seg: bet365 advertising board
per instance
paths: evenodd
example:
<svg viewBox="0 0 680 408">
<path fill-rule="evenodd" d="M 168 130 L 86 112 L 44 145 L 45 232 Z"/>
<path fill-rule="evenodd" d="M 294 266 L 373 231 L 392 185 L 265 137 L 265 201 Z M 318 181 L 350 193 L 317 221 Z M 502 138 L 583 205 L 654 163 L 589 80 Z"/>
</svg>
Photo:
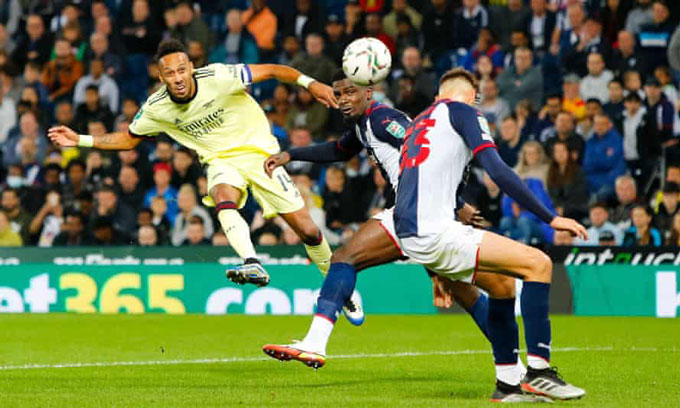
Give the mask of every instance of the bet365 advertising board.
<svg viewBox="0 0 680 408">
<path fill-rule="evenodd" d="M 323 279 L 314 265 L 310 265 L 301 247 L 263 247 L 258 251 L 272 279 L 271 284 L 263 288 L 236 285 L 225 279 L 224 270 L 240 261 L 229 248 L 208 247 L 192 248 L 153 248 L 129 247 L 107 248 L 82 247 L 78 248 L 34 248 L 0 249 L 0 313 L 20 313 L 75 312 L 79 313 L 262 314 L 311 315 Z M 577 315 L 602 315 L 680 317 L 680 248 L 644 249 L 610 248 L 554 248 L 549 251 L 555 265 L 550 309 L 558 313 L 573 313 Z M 395 263 L 367 270 L 360 274 L 357 288 L 363 299 L 366 312 L 370 314 L 427 314 L 439 312 L 433 305 L 431 283 L 421 266 L 405 263 Z"/>
</svg>

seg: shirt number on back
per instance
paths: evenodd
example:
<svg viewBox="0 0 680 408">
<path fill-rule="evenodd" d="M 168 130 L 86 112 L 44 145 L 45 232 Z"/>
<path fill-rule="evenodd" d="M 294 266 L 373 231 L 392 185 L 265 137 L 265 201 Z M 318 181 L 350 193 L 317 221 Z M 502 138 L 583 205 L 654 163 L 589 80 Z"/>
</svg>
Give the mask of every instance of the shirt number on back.
<svg viewBox="0 0 680 408">
<path fill-rule="evenodd" d="M 435 125 L 435 119 L 427 118 L 418 121 L 414 126 L 408 128 L 406 132 L 406 141 L 403 146 L 400 168 L 402 172 L 405 168 L 418 167 L 427 159 L 430 153 L 430 147 L 429 149 L 430 140 L 426 137 L 429 130 L 431 128 Z M 415 138 L 413 138 L 412 132 L 415 132 Z"/>
</svg>

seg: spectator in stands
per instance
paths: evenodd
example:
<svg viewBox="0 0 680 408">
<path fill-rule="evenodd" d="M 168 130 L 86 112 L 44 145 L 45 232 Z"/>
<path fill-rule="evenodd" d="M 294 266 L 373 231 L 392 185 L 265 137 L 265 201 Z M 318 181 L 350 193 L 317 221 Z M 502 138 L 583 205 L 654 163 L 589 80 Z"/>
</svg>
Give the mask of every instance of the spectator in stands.
<svg viewBox="0 0 680 408">
<path fill-rule="evenodd" d="M 323 208 L 326 213 L 326 225 L 330 230 L 340 231 L 345 229 L 353 222 L 358 221 L 354 213 L 356 209 L 356 198 L 346 187 L 346 176 L 344 170 L 336 166 L 332 166 L 327 169 L 325 181 L 326 187 L 322 195 L 323 201 Z"/>
<path fill-rule="evenodd" d="M 528 141 L 522 146 L 517 164 L 514 169 L 518 176 L 523 180 L 530 179 L 535 179 L 539 180 L 544 188 L 546 187 L 548 170 L 550 165 L 543 148 L 540 143 L 533 141 Z"/>
<path fill-rule="evenodd" d="M 376 38 L 380 40 L 388 49 L 393 56 L 396 52 L 396 44 L 393 38 L 386 34 L 383 30 L 382 20 L 380 14 L 376 13 L 371 13 L 366 16 L 365 23 L 365 28 L 367 36 Z"/>
<path fill-rule="evenodd" d="M 669 64 L 675 71 L 680 71 L 680 24 L 674 32 L 670 40 L 667 53 Z"/>
<path fill-rule="evenodd" d="M 642 73 L 647 75 L 652 73 L 655 68 L 659 66 L 668 64 L 667 55 L 667 51 L 670 41 L 671 36 L 675 28 L 676 24 L 671 21 L 668 6 L 664 0 L 654 0 L 652 4 L 652 11 L 653 21 L 649 23 L 641 25 L 639 33 L 639 56 L 646 61 L 646 71 Z"/>
<path fill-rule="evenodd" d="M 93 240 L 93 244 L 97 246 L 112 246 L 125 245 L 130 243 L 129 240 L 125 234 L 119 230 L 115 228 L 113 220 L 109 217 L 97 217 L 92 221 Z"/>
<path fill-rule="evenodd" d="M 328 119 L 328 110 L 322 105 L 316 102 L 311 94 L 307 89 L 301 87 L 297 89 L 296 103 L 291 106 L 286 119 L 286 129 L 290 132 L 292 129 L 301 127 L 306 128 L 311 132 L 313 138 L 319 141 L 324 140 L 324 127 Z"/>
<path fill-rule="evenodd" d="M 173 187 L 178 188 L 185 184 L 196 185 L 197 180 L 201 173 L 201 169 L 194 161 L 194 157 L 191 151 L 186 148 L 182 147 L 174 153 L 172 162 L 173 168 L 171 183 Z"/>
<path fill-rule="evenodd" d="M 625 108 L 624 105 L 624 91 L 623 84 L 619 78 L 613 78 L 608 85 L 608 102 L 603 105 L 603 110 L 615 124 L 621 120 Z"/>
<path fill-rule="evenodd" d="M 8 139 L 2 146 L 2 155 L 4 167 L 10 164 L 22 163 L 22 150 L 25 145 L 25 141 L 36 147 L 35 157 L 36 161 L 41 163 L 45 158 L 48 146 L 47 140 L 40 128 L 36 115 L 31 111 L 27 111 L 21 115 L 19 122 L 19 127 L 13 131 Z"/>
<path fill-rule="evenodd" d="M 20 37 L 14 50 L 11 60 L 16 64 L 18 69 L 23 70 L 25 64 L 29 61 L 34 61 L 42 65 L 49 61 L 52 50 L 53 43 L 50 34 L 46 32 L 44 22 L 41 16 L 34 14 L 29 14 L 26 19 L 26 34 Z"/>
<path fill-rule="evenodd" d="M 451 41 L 453 34 L 453 26 L 454 8 L 450 3 L 452 2 L 445 0 L 430 0 L 431 5 L 423 15 L 423 21 L 428 22 L 422 26 L 423 37 L 425 45 L 424 49 L 427 51 L 427 55 L 434 64 L 451 49 Z"/>
<path fill-rule="evenodd" d="M 510 109 L 506 101 L 498 96 L 499 93 L 497 83 L 491 79 L 483 82 L 481 85 L 483 98 L 482 102 L 479 106 L 479 110 L 483 113 L 491 128 L 492 134 L 496 134 L 496 129 L 500 126 L 503 119 L 511 113 Z"/>
<path fill-rule="evenodd" d="M 114 121 L 114 129 L 117 129 L 121 122 L 126 122 L 131 123 L 134 119 L 134 117 L 139 110 L 139 106 L 135 99 L 127 97 L 129 98 L 123 98 L 121 112 Z"/>
<path fill-rule="evenodd" d="M 665 95 L 676 111 L 678 110 L 678 101 L 680 98 L 678 91 L 674 84 L 674 78 L 668 66 L 663 65 L 657 67 L 654 71 L 653 75 L 659 82 Z M 677 135 L 678 132 L 678 122 L 680 118 L 675 114 L 675 123 L 674 130 Z"/>
<path fill-rule="evenodd" d="M 490 19 L 490 27 L 502 48 L 507 49 L 510 45 L 510 41 L 513 30 L 519 27 L 525 27 L 527 22 L 531 17 L 531 12 L 524 4 L 523 0 L 508 0 L 504 6 L 502 2 L 495 6 L 489 7 Z"/>
<path fill-rule="evenodd" d="M 626 232 L 623 239 L 623 246 L 650 246 L 657 247 L 662 245 L 662 237 L 659 231 L 652 226 L 653 216 L 653 211 L 646 205 L 642 204 L 638 204 L 632 207 L 630 216 L 633 224 Z"/>
<path fill-rule="evenodd" d="M 673 219 L 676 214 L 680 213 L 680 207 L 678 204 L 680 191 L 680 187 L 677 183 L 669 182 L 664 187 L 662 190 L 662 199 L 657 209 L 655 216 L 655 227 L 661 232 L 665 234 L 665 238 L 669 238 L 673 225 Z"/>
<path fill-rule="evenodd" d="M 392 0 L 392 9 L 383 19 L 383 26 L 385 33 L 386 33 L 393 38 L 397 38 L 399 33 L 398 26 L 398 17 L 407 16 L 415 31 L 421 31 L 422 16 L 417 10 L 408 4 L 407 0 Z"/>
<path fill-rule="evenodd" d="M 480 189 L 474 198 L 473 203 L 476 208 L 480 209 L 485 220 L 485 226 L 495 231 L 498 231 L 502 214 L 501 209 L 501 201 L 503 194 L 499 187 L 494 183 L 486 172 L 484 172 L 482 178 L 482 184 L 484 188 Z"/>
<path fill-rule="evenodd" d="M 61 226 L 59 234 L 54 239 L 52 242 L 52 247 L 75 246 L 81 246 L 90 244 L 90 236 L 89 232 L 85 230 L 85 220 L 83 216 L 80 212 L 73 210 L 66 210 L 64 214 L 64 221 Z"/>
<path fill-rule="evenodd" d="M 82 61 L 85 55 L 85 52 L 87 48 L 87 43 L 83 39 L 80 23 L 76 22 L 72 22 L 74 23 L 69 23 L 64 26 L 61 32 L 61 36 L 68 41 L 71 46 L 72 52 L 75 57 L 77 61 Z"/>
<path fill-rule="evenodd" d="M 644 90 L 646 97 L 645 103 L 648 114 L 648 119 L 654 122 L 654 126 L 657 132 L 657 139 L 662 143 L 669 141 L 673 139 L 673 131 L 676 113 L 673 103 L 669 102 L 662 90 L 661 85 L 657 79 L 653 77 L 649 77 L 645 82 Z"/>
<path fill-rule="evenodd" d="M 281 22 L 281 28 L 284 35 L 293 35 L 301 40 L 312 33 L 321 33 L 325 19 L 317 2 L 310 0 L 296 0 L 293 12 L 286 14 L 287 18 Z"/>
<path fill-rule="evenodd" d="M 587 63 L 588 55 L 594 52 L 600 53 L 607 64 L 611 58 L 611 46 L 603 39 L 601 34 L 602 28 L 600 21 L 592 17 L 586 20 L 579 36 L 579 42 L 574 46 L 567 47 L 561 54 L 562 63 L 568 72 L 574 72 L 581 76 L 587 75 Z"/>
<path fill-rule="evenodd" d="M 75 56 L 72 53 L 70 44 L 65 38 L 60 38 L 56 40 L 54 48 L 55 52 L 55 59 L 46 64 L 43 71 L 42 81 L 50 93 L 49 96 L 50 101 L 56 102 L 63 99 L 69 99 L 76 83 L 83 74 L 83 67 L 81 62 L 76 60 Z"/>
<path fill-rule="evenodd" d="M 61 200 L 66 208 L 75 208 L 77 197 L 85 190 L 90 190 L 90 186 L 87 185 L 86 180 L 86 163 L 80 159 L 72 159 L 68 164 L 66 168 L 67 183 L 63 187 Z"/>
<path fill-rule="evenodd" d="M 587 65 L 588 75 L 581 80 L 580 87 L 580 94 L 582 99 L 587 100 L 593 98 L 597 98 L 603 104 L 609 101 L 608 88 L 608 84 L 613 78 L 612 72 L 605 68 L 605 62 L 601 53 L 593 52 L 587 56 Z"/>
<path fill-rule="evenodd" d="M 584 118 L 578 123 L 577 131 L 587 140 L 593 137 L 594 130 L 594 121 L 595 115 L 602 113 L 603 114 L 602 104 L 599 99 L 595 98 L 591 98 L 586 101 L 586 114 Z"/>
<path fill-rule="evenodd" d="M 28 244 L 29 240 L 29 232 L 28 228 L 32 217 L 26 211 L 22 206 L 19 199 L 18 190 L 11 188 L 7 188 L 2 191 L 1 195 L 0 206 L 2 211 L 6 216 L 9 222 L 10 228 L 16 233 L 20 235 L 22 242 Z"/>
<path fill-rule="evenodd" d="M 120 200 L 113 187 L 105 185 L 102 185 L 96 194 L 96 202 L 93 214 L 93 225 L 92 230 L 95 230 L 96 219 L 106 218 L 111 222 L 114 229 L 124 235 L 129 236 L 134 231 L 135 223 L 134 210 Z"/>
<path fill-rule="evenodd" d="M 625 98 L 625 110 L 621 120 L 617 127 L 622 132 L 623 140 L 623 152 L 625 161 L 628 168 L 636 179 L 643 182 L 643 178 L 646 178 L 649 169 L 649 165 L 641 160 L 641 152 L 647 159 L 647 147 L 649 142 L 655 139 L 653 122 L 648 120 L 647 112 L 640 99 L 637 93 L 629 93 Z"/>
<path fill-rule="evenodd" d="M 579 220 L 585 216 L 587 207 L 588 197 L 588 192 L 586 176 L 581 167 L 571 158 L 569 147 L 567 143 L 562 141 L 556 141 L 552 146 L 552 159 L 548 173 L 547 188 L 553 204 L 558 213 L 563 216 Z"/>
<path fill-rule="evenodd" d="M 144 197 L 144 191 L 141 185 L 137 170 L 131 166 L 125 165 L 121 167 L 117 181 L 120 187 L 119 190 L 119 197 L 121 201 L 126 204 L 136 212 L 142 209 Z"/>
<path fill-rule="evenodd" d="M 564 94 L 562 104 L 564 110 L 571 113 L 578 122 L 586 116 L 586 104 L 580 95 L 580 78 L 575 73 L 570 73 L 565 76 L 563 82 L 563 92 Z"/>
<path fill-rule="evenodd" d="M 5 210 L 0 210 L 0 247 L 19 247 L 23 245 L 23 242 L 19 234 L 13 230 L 10 224 L 8 216 Z"/>
<path fill-rule="evenodd" d="M 15 47 L 15 43 L 7 29 L 5 23 L 0 23 L 0 51 L 4 52 L 9 55 L 11 54 Z M 405 2 L 404 0 L 400 1 Z"/>
<path fill-rule="evenodd" d="M 509 115 L 504 117 L 500 126 L 500 140 L 498 143 L 498 150 L 499 154 L 505 163 L 510 167 L 514 167 L 517 163 L 519 154 L 525 141 L 525 138 L 521 136 L 515 115 Z"/>
<path fill-rule="evenodd" d="M 533 111 L 531 102 L 527 99 L 523 99 L 516 106 L 514 110 L 514 115 L 516 116 L 521 135 L 528 140 L 534 139 L 533 130 L 537 121 L 537 115 Z"/>
<path fill-rule="evenodd" d="M 24 86 L 25 87 L 33 88 L 37 94 L 40 106 L 45 108 L 49 103 L 49 93 L 46 87 L 41 81 L 42 77 L 42 67 L 36 62 L 28 62 L 25 66 L 22 77 Z"/>
<path fill-rule="evenodd" d="M 504 195 L 501 202 L 502 214 L 499 230 L 501 234 L 505 235 L 523 243 L 541 243 L 543 242 L 552 243 L 552 238 L 553 232 L 546 224 L 541 222 L 533 213 L 523 209 L 513 200 L 509 196 Z M 534 178 L 527 178 L 524 181 L 527 186 L 538 199 L 548 208 L 552 211 L 554 211 L 551 201 L 545 189 L 545 184 L 539 180 Z"/>
<path fill-rule="evenodd" d="M 206 238 L 205 233 L 205 227 L 202 218 L 198 216 L 194 216 L 189 220 L 189 224 L 186 231 L 186 238 L 181 244 L 185 246 L 206 245 L 210 245 L 211 243 L 210 239 Z"/>
<path fill-rule="evenodd" d="M 399 84 L 399 79 L 404 76 L 409 76 L 413 79 L 414 83 L 415 92 L 423 95 L 428 98 L 433 98 L 435 94 L 435 85 L 436 81 L 433 75 L 424 69 L 420 51 L 415 47 L 408 47 L 403 52 L 401 59 L 401 64 L 402 68 L 393 70 L 392 75 L 393 80 L 390 88 L 389 97 L 395 102 L 398 98 L 400 89 Z"/>
<path fill-rule="evenodd" d="M 546 97 L 546 103 L 540 111 L 538 115 L 538 119 L 535 124 L 533 130 L 533 138 L 538 141 L 545 142 L 554 132 L 555 123 L 557 116 L 562 109 L 562 100 L 561 95 L 555 94 L 551 94 Z"/>
<path fill-rule="evenodd" d="M 0 60 L 0 86 L 2 86 L 4 91 L 4 97 L 7 97 L 11 99 L 17 104 L 19 101 L 23 88 L 19 81 L 14 80 L 13 72 L 9 62 L 3 64 Z"/>
<path fill-rule="evenodd" d="M 119 79 L 123 72 L 121 56 L 113 53 L 109 49 L 108 37 L 102 33 L 96 32 L 90 36 L 90 47 L 89 51 L 86 55 L 88 60 L 97 59 L 102 60 L 104 64 L 104 71 L 110 78 Z"/>
<path fill-rule="evenodd" d="M 494 70 L 502 68 L 503 64 L 504 56 L 503 52 L 498 44 L 496 44 L 492 33 L 488 28 L 483 28 L 479 30 L 479 36 L 477 37 L 477 41 L 473 48 L 470 48 L 462 59 L 461 64 L 465 69 L 472 71 L 479 58 L 483 55 L 489 57 L 494 66 Z"/>
<path fill-rule="evenodd" d="M 255 39 L 258 47 L 261 51 L 270 52 L 274 50 L 274 41 L 277 31 L 277 18 L 266 4 L 266 0 L 253 0 L 250 7 L 244 11 L 241 16 L 243 23 L 249 32 Z"/>
<path fill-rule="evenodd" d="M 244 26 L 241 17 L 241 11 L 237 9 L 230 9 L 226 15 L 226 20 L 227 32 L 224 40 L 215 47 L 210 54 L 209 60 L 212 64 L 217 62 L 229 64 L 243 63 L 246 64 L 255 64 L 259 62 L 259 51 L 254 38 L 248 31 L 244 30 Z"/>
<path fill-rule="evenodd" d="M 107 131 L 111 131 L 112 129 L 114 119 L 113 114 L 109 108 L 101 103 L 99 88 L 96 84 L 92 84 L 85 87 L 84 102 L 79 105 L 76 109 L 75 126 L 77 130 L 83 133 L 87 133 L 88 124 L 93 121 L 98 121 L 103 122 Z"/>
<path fill-rule="evenodd" d="M 677 212 L 674 216 L 672 220 L 672 228 L 670 231 L 669 236 L 665 242 L 669 246 L 673 246 L 675 247 L 680 246 L 680 212 Z"/>
<path fill-rule="evenodd" d="M 140 54 L 153 55 L 161 38 L 161 33 L 160 29 L 156 24 L 156 20 L 151 14 L 150 6 L 148 0 L 133 0 L 131 13 L 125 22 L 122 23 L 120 28 L 121 38 L 126 49 L 129 54 Z M 185 36 L 181 38 L 185 43 L 189 40 L 195 38 L 194 35 L 200 38 L 200 34 L 193 31 L 200 31 L 201 24 L 197 23 L 195 29 L 190 17 L 185 17 L 184 8 L 181 8 L 182 11 L 177 13 L 180 17 L 185 18 L 181 24 L 183 31 L 179 34 Z M 188 19 L 188 24 L 185 20 Z"/>
<path fill-rule="evenodd" d="M 621 136 L 613 127 L 610 120 L 605 114 L 599 113 L 594 118 L 594 135 L 586 143 L 583 166 L 587 176 L 589 192 L 595 195 L 600 199 L 606 200 L 613 195 L 612 187 L 617 177 L 625 173 L 626 168 L 623 153 L 623 145 Z"/>
<path fill-rule="evenodd" d="M 634 178 L 628 175 L 624 175 L 617 178 L 615 182 L 615 190 L 617 203 L 612 212 L 611 216 L 611 220 L 622 231 L 627 229 L 630 225 L 630 213 L 634 205 L 638 200 L 636 183 Z"/>
<path fill-rule="evenodd" d="M 585 147 L 585 143 L 583 139 L 575 130 L 575 124 L 573 115 L 570 112 L 562 111 L 556 116 L 554 131 L 550 137 L 545 141 L 544 146 L 547 153 L 552 155 L 553 149 L 553 145 L 558 142 L 566 143 L 569 153 L 570 159 L 575 163 L 580 163 L 583 157 Z"/>
<path fill-rule="evenodd" d="M 323 54 L 324 46 L 324 42 L 323 38 L 320 34 L 312 33 L 305 38 L 305 47 L 306 53 L 299 55 L 291 62 L 291 66 L 312 77 L 324 83 L 330 83 L 332 77 L 337 68 L 334 62 Z"/>
<path fill-rule="evenodd" d="M 152 162 L 154 165 L 158 163 L 166 163 L 170 166 L 173 156 L 174 152 L 174 148 L 172 142 L 166 137 L 160 137 L 156 142 L 154 152 L 152 156 L 153 160 Z"/>
<path fill-rule="evenodd" d="M 168 220 L 172 225 L 179 210 L 177 203 L 177 190 L 173 187 L 170 184 L 172 170 L 170 164 L 160 163 L 156 163 L 153 167 L 153 172 L 154 186 L 149 189 L 145 195 L 144 201 L 144 205 L 153 209 L 152 204 L 152 199 L 157 196 L 160 196 L 164 198 L 167 209 L 165 214 Z"/>
<path fill-rule="evenodd" d="M 554 31 L 556 23 L 556 15 L 553 11 L 549 10 L 546 0 L 530 0 L 531 16 L 527 21 L 524 31 L 530 33 L 532 49 L 540 54 L 547 49 L 551 42 L 551 37 Z"/>
<path fill-rule="evenodd" d="M 617 38 L 618 49 L 614 52 L 613 59 L 613 70 L 616 75 L 622 75 L 628 71 L 633 71 L 642 72 L 646 71 L 646 65 L 644 59 L 639 56 L 636 52 L 636 41 L 635 37 L 631 32 L 625 31 L 619 31 Z"/>
<path fill-rule="evenodd" d="M 151 247 L 159 245 L 158 236 L 156 229 L 153 226 L 147 225 L 139 227 L 137 234 L 137 244 L 140 246 L 151 246 Z"/>
<path fill-rule="evenodd" d="M 312 137 L 310 131 L 305 128 L 293 128 L 289 134 L 290 144 L 289 148 L 293 148 L 306 147 L 312 145 Z M 313 163 L 309 162 L 296 161 L 292 161 L 285 166 L 286 170 L 291 174 L 305 174 L 314 177 L 318 176 L 319 171 L 319 167 Z"/>
<path fill-rule="evenodd" d="M 196 16 L 193 7 L 192 2 L 184 0 L 178 2 L 175 8 L 175 13 L 177 21 L 177 26 L 171 32 L 172 37 L 180 40 L 187 45 L 191 40 L 201 42 L 204 49 L 209 49 L 213 42 L 212 33 L 204 21 Z"/>
<path fill-rule="evenodd" d="M 204 238 L 209 239 L 214 234 L 214 228 L 212 220 L 207 210 L 197 204 L 196 197 L 196 189 L 190 184 L 185 184 L 180 187 L 178 194 L 178 206 L 180 211 L 175 219 L 171 234 L 171 241 L 172 245 L 179 246 L 188 238 L 188 230 L 193 218 L 197 217 L 201 219 L 204 232 Z"/>
<path fill-rule="evenodd" d="M 637 0 L 637 5 L 628 14 L 625 25 L 627 31 L 637 36 L 643 26 L 654 21 L 651 3 L 652 5 L 652 0 Z"/>
<path fill-rule="evenodd" d="M 637 93 L 640 97 L 640 98 L 644 100 L 646 96 L 642 88 L 642 81 L 640 73 L 636 71 L 631 70 L 624 73 L 624 84 L 625 90 L 624 94 L 627 94 L 633 92 Z"/>
<path fill-rule="evenodd" d="M 91 59 L 89 67 L 90 67 L 89 74 L 80 78 L 76 84 L 74 92 L 73 101 L 74 106 L 78 106 L 86 102 L 86 91 L 88 87 L 93 86 L 97 87 L 100 101 L 114 114 L 118 113 L 119 107 L 119 91 L 118 86 L 115 81 L 104 72 L 104 61 L 97 59 Z"/>
<path fill-rule="evenodd" d="M 617 37 L 618 33 L 625 28 L 625 21 L 626 17 L 629 12 L 632 2 L 617 0 L 607 0 L 602 9 L 600 15 L 603 27 L 603 36 L 607 42 L 613 44 L 617 42 Z"/>
<path fill-rule="evenodd" d="M 416 89 L 415 84 L 415 79 L 407 74 L 398 79 L 398 93 L 395 100 L 395 107 L 413 118 L 415 117 L 432 103 L 431 99 Z"/>
<path fill-rule="evenodd" d="M 205 50 L 200 42 L 195 40 L 190 40 L 187 45 L 187 53 L 191 62 L 194 66 L 194 68 L 199 68 L 207 65 L 208 61 L 208 57 Z"/>
<path fill-rule="evenodd" d="M 481 5 L 479 0 L 463 0 L 463 7 L 456 12 L 454 16 L 453 29 L 453 40 L 452 47 L 460 48 L 467 50 L 472 47 L 480 35 L 480 30 L 489 26 L 489 16 L 486 8 Z"/>
<path fill-rule="evenodd" d="M 508 68 L 501 73 L 498 78 L 498 84 L 501 96 L 506 100 L 513 110 L 519 101 L 526 98 L 530 100 L 533 106 L 541 106 L 543 95 L 543 76 L 540 68 L 533 66 L 533 59 L 532 52 L 529 48 L 519 47 L 514 54 L 514 66 Z"/>
<path fill-rule="evenodd" d="M 324 55 L 330 59 L 335 64 L 339 66 L 342 62 L 342 57 L 346 46 L 350 40 L 344 31 L 343 21 L 339 15 L 331 14 L 328 17 L 324 30 Z"/>
<path fill-rule="evenodd" d="M 623 241 L 623 232 L 615 225 L 609 221 L 609 209 L 605 202 L 595 202 L 590 206 L 589 213 L 590 226 L 587 231 L 588 235 L 588 240 L 583 240 L 578 238 L 574 240 L 574 245 L 595 246 L 601 245 L 602 238 L 606 235 L 611 234 L 615 245 L 621 245 Z"/>
<path fill-rule="evenodd" d="M 3 87 L 0 87 L 0 143 L 4 143 L 8 136 L 11 129 L 15 126 L 16 122 L 16 108 L 14 102 L 9 97 L 5 97 Z"/>
<path fill-rule="evenodd" d="M 50 191 L 46 196 L 45 202 L 42 207 L 33 218 L 29 226 L 29 234 L 33 237 L 38 237 L 37 241 L 37 245 L 41 247 L 51 247 L 54 239 L 61 232 L 61 225 L 63 221 L 63 209 L 60 192 L 54 191 Z"/>
</svg>

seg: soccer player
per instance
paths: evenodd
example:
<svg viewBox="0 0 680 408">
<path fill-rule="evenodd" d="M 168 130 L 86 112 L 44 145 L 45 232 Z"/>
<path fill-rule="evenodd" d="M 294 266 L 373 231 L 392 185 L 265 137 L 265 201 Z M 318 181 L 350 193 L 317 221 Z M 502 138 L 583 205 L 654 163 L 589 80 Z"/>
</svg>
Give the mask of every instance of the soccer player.
<svg viewBox="0 0 680 408">
<path fill-rule="evenodd" d="M 165 86 L 150 96 L 137 113 L 127 132 L 117 132 L 98 137 L 79 135 L 65 126 L 51 128 L 47 134 L 53 143 L 63 147 L 78 146 L 109 150 L 126 150 L 134 148 L 146 137 L 165 132 L 178 143 L 197 152 L 201 163 L 207 167 L 209 196 L 202 200 L 207 205 L 216 207 L 219 219 L 230 245 L 244 261 L 243 265 L 227 270 L 227 277 L 237 283 L 252 283 L 262 286 L 268 284 L 270 278 L 258 259 L 250 237 L 249 227 L 237 211 L 246 203 L 248 187 L 262 208 L 265 217 L 280 215 L 301 238 L 310 257 L 324 274 L 329 269 L 331 253 L 330 247 L 311 218 L 297 189 L 284 169 L 279 167 L 270 177 L 264 172 L 263 163 L 269 155 L 279 152 L 280 148 L 262 109 L 246 90 L 250 84 L 274 78 L 283 82 L 296 83 L 307 88 L 318 101 L 329 107 L 338 107 L 331 88 L 287 66 L 270 64 L 256 65 L 235 65 L 213 64 L 195 70 L 181 42 L 174 40 L 167 40 L 159 44 L 157 55 L 160 79 Z"/>
<path fill-rule="evenodd" d="M 410 119 L 403 113 L 372 100 L 372 88 L 354 85 L 341 70 L 334 75 L 332 85 L 342 113 L 348 128 L 338 141 L 307 147 L 293 149 L 273 155 L 265 161 L 266 171 L 270 174 L 276 169 L 294 160 L 323 163 L 348 160 L 365 149 L 376 163 L 393 193 L 398 181 L 400 150 Z M 347 243 L 335 251 L 331 260 L 331 271 L 349 265 L 357 272 L 370 267 L 385 264 L 403 258 L 403 254 L 397 242 L 392 215 L 393 196 L 387 203 L 387 209 L 362 225 Z M 353 291 L 355 282 L 346 282 L 352 288 L 334 287 L 335 284 L 346 284 L 342 281 L 325 282 L 319 299 L 317 313 L 304 340 L 292 345 L 265 344 L 263 351 L 272 357 L 282 360 L 298 360 L 315 369 L 325 364 L 327 342 L 337 316 L 332 313 L 335 305 L 326 303 L 327 292 Z M 433 276 L 436 301 L 448 308 L 451 296 L 470 314 L 486 336 L 488 299 L 473 286 L 464 282 L 441 282 L 441 278 Z M 463 218 L 468 222 L 474 222 L 477 215 L 471 206 L 465 204 L 458 212 L 459 219 Z M 514 291 L 514 281 L 512 288 L 500 287 L 495 291 Z M 355 324 L 360 324 L 364 317 L 362 312 L 359 321 L 348 320 Z"/>
</svg>

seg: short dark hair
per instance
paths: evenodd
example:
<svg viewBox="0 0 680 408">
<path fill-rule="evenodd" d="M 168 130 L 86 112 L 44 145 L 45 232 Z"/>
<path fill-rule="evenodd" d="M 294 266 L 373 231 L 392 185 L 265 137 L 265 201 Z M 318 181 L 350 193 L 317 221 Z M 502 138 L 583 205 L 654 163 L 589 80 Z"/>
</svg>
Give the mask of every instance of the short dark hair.
<svg viewBox="0 0 680 408">
<path fill-rule="evenodd" d="M 199 224 L 202 226 L 204 226 L 204 222 L 202 218 L 199 216 L 195 215 L 190 218 L 189 222 L 190 226 L 192 224 Z"/>
<path fill-rule="evenodd" d="M 597 208 L 601 208 L 609 212 L 609 207 L 606 202 L 602 201 L 595 201 L 588 207 L 591 209 Z"/>
<path fill-rule="evenodd" d="M 43 167 L 43 173 L 47 173 L 49 171 L 53 170 L 58 172 L 61 173 L 63 169 L 62 168 L 59 164 L 55 163 L 50 163 Z"/>
<path fill-rule="evenodd" d="M 86 86 L 86 91 L 96 91 L 99 95 L 99 89 L 98 85 L 92 84 Z"/>
<path fill-rule="evenodd" d="M 602 103 L 600 99 L 592 97 L 593 98 L 589 98 L 586 100 L 586 104 L 593 103 L 595 103 L 599 105 L 600 106 L 602 106 Z"/>
<path fill-rule="evenodd" d="M 81 159 L 72 159 L 68 164 L 66 168 L 66 170 L 67 174 L 70 170 L 72 168 L 75 166 L 79 166 L 80 167 L 84 170 L 86 170 L 87 167 L 85 162 Z"/>
<path fill-rule="evenodd" d="M 177 53 L 182 53 L 187 54 L 186 49 L 184 45 L 181 41 L 174 39 L 168 39 L 161 42 L 158 47 L 157 52 L 155 56 L 155 61 L 158 61 L 165 56 L 170 54 Z"/>
<path fill-rule="evenodd" d="M 334 73 L 331 80 L 331 83 L 338 81 L 343 81 L 341 80 L 347 79 L 347 77 L 343 69 L 339 69 L 334 72 Z"/>
<path fill-rule="evenodd" d="M 440 88 L 442 84 L 447 81 L 457 79 L 462 79 L 470 83 L 477 92 L 479 88 L 479 84 L 475 76 L 470 72 L 462 68 L 458 67 L 449 70 L 443 74 L 439 82 Z"/>
</svg>

